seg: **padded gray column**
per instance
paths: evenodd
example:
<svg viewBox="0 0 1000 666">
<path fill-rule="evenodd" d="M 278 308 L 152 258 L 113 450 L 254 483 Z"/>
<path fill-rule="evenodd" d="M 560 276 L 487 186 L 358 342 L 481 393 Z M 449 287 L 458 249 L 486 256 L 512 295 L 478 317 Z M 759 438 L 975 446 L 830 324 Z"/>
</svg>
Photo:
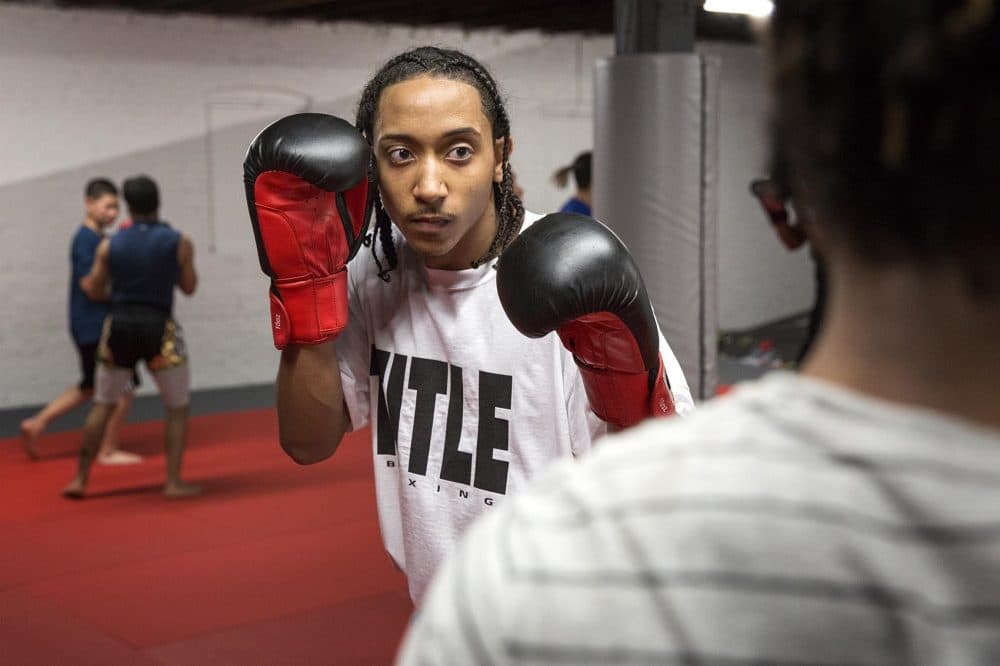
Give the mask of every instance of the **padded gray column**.
<svg viewBox="0 0 1000 666">
<path fill-rule="evenodd" d="M 595 216 L 610 226 L 630 249 L 642 272 L 660 326 L 683 368 L 694 397 L 704 399 L 713 396 L 717 382 L 717 331 L 716 256 L 718 94 L 719 62 L 693 53 L 618 55 L 598 61 L 595 70 L 595 127 L 593 191 Z"/>
</svg>

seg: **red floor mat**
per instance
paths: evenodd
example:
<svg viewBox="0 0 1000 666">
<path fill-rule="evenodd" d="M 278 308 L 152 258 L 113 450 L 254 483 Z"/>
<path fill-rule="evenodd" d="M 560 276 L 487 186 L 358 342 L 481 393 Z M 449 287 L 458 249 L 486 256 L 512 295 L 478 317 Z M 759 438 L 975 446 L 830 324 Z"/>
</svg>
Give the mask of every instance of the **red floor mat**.
<svg viewBox="0 0 1000 666">
<path fill-rule="evenodd" d="M 184 475 L 207 489 L 203 497 L 170 503 L 159 495 L 164 473 L 161 422 L 126 425 L 121 436 L 125 447 L 148 456 L 139 466 L 94 467 L 87 501 L 65 501 L 58 492 L 73 474 L 80 432 L 55 434 L 41 439 L 42 461 L 27 462 L 17 440 L 0 440 L 0 536 L 0 662 L 14 664 L 281 664 L 390 663 L 411 611 L 403 576 L 392 566 L 381 545 L 376 518 L 368 431 L 351 434 L 331 460 L 311 467 L 298 467 L 279 450 L 272 409 L 194 417 Z"/>
</svg>

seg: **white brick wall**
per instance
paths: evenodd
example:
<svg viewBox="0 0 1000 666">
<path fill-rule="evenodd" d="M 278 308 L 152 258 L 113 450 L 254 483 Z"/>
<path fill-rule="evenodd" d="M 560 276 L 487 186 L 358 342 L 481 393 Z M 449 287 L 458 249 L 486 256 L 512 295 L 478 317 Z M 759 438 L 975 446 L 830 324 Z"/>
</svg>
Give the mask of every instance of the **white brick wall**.
<svg viewBox="0 0 1000 666">
<path fill-rule="evenodd" d="M 44 402 L 78 376 L 67 330 L 68 240 L 81 218 L 83 183 L 102 174 L 119 181 L 140 171 L 152 175 L 161 184 L 164 217 L 194 237 L 202 287 L 192 300 L 178 296 L 177 316 L 185 328 L 191 353 L 195 389 L 272 381 L 277 361 L 267 325 L 266 282 L 259 272 L 245 209 L 241 179 L 242 152 L 256 131 L 275 117 L 304 107 L 351 117 L 361 87 L 380 62 L 411 45 L 430 43 L 464 49 L 489 64 L 507 93 L 516 145 L 513 162 L 531 210 L 551 211 L 567 197 L 547 180 L 552 171 L 592 144 L 592 62 L 614 51 L 611 38 L 441 29 L 429 30 L 353 24 L 269 23 L 193 16 L 165 17 L 106 11 L 69 11 L 0 5 L 0 75 L 4 101 L 0 108 L 0 285 L 8 300 L 0 326 L 0 408 Z M 746 47 L 723 47 L 723 55 L 752 69 L 732 81 L 741 109 L 723 109 L 723 195 L 720 237 L 722 279 L 728 284 L 742 285 L 764 251 L 772 249 L 767 268 L 773 273 L 791 265 L 775 245 L 747 196 L 746 182 L 762 161 L 756 127 L 762 115 L 758 97 L 747 84 L 760 78 Z M 768 275 L 755 294 L 741 292 L 727 318 L 724 283 L 722 321 L 753 323 L 806 307 L 809 287 L 794 288 L 809 271 L 793 265 L 799 273 Z M 727 250 L 728 224 L 741 231 Z M 727 182 L 729 149 L 736 167 Z"/>
</svg>

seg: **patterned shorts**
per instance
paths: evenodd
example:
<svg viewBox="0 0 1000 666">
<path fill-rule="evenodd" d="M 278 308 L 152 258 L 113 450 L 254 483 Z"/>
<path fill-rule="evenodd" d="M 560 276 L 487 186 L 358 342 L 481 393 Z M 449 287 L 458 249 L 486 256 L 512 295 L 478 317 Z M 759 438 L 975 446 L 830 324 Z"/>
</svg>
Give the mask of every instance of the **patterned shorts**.
<svg viewBox="0 0 1000 666">
<path fill-rule="evenodd" d="M 106 319 L 98 351 L 98 358 L 102 364 L 111 367 L 133 369 L 139 361 L 143 361 L 151 373 L 187 364 L 187 355 L 181 327 L 170 317 L 155 309 L 144 306 L 125 306 L 118 308 Z"/>
<path fill-rule="evenodd" d="M 127 389 L 137 364 L 142 361 L 151 373 L 167 408 L 186 406 L 189 402 L 190 378 L 186 349 L 180 325 L 160 311 L 146 306 L 117 306 L 106 319 L 98 351 L 99 366 L 96 373 L 95 402 L 106 404 L 115 403 Z"/>
</svg>

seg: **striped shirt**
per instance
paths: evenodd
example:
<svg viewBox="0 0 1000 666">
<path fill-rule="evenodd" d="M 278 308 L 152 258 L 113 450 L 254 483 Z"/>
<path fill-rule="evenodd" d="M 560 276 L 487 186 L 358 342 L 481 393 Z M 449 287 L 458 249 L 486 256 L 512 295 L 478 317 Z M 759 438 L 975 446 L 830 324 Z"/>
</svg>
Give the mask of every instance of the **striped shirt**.
<svg viewBox="0 0 1000 666">
<path fill-rule="evenodd" d="M 1000 664 L 1000 433 L 929 411 L 901 407 L 800 376 L 775 373 L 701 409 L 692 419 L 652 422 L 605 440 L 581 462 L 560 463 L 536 478 L 531 488 L 476 524 L 439 573 L 399 656 L 402 664 L 704 664 L 713 666 L 939 664 Z"/>
</svg>

